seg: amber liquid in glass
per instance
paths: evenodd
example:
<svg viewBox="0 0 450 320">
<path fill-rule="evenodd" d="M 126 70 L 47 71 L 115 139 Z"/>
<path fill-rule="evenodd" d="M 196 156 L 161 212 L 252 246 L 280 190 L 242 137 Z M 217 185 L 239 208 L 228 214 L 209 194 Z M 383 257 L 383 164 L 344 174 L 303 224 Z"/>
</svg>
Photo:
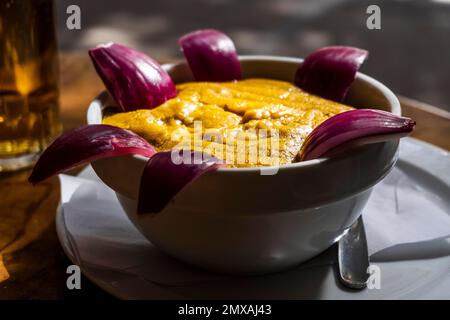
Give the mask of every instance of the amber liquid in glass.
<svg viewBox="0 0 450 320">
<path fill-rule="evenodd" d="M 53 0 L 0 0 L 0 171 L 9 171 L 30 166 L 34 163 L 38 155 L 61 130 L 59 118 L 58 60 L 54 21 Z"/>
</svg>

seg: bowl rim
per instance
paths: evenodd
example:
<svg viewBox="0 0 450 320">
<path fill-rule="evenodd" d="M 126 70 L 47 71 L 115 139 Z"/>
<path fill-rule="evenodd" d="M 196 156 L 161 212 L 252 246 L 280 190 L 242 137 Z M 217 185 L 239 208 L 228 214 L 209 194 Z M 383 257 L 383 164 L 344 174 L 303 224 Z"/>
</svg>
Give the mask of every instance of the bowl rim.
<svg viewBox="0 0 450 320">
<path fill-rule="evenodd" d="M 257 172 L 264 170 L 270 171 L 273 170 L 292 170 L 300 168 L 305 168 L 318 165 L 328 160 L 328 158 L 320 158 L 298 162 L 273 166 L 267 166 L 236 168 L 223 167 L 216 170 L 217 173 L 230 174 L 248 172 L 246 173 Z M 401 109 L 400 102 L 392 91 L 385 85 L 379 81 L 363 73 L 357 72 L 356 78 L 370 84 L 380 92 L 387 100 L 391 109 L 390 112 L 399 116 L 401 115 Z M 97 110 L 101 110 L 105 97 L 110 94 L 105 90 L 101 91 L 89 105 L 86 116 L 88 124 L 97 124 L 101 123 L 102 115 L 99 116 Z M 300 65 L 305 59 L 286 56 L 258 55 L 239 55 L 239 61 L 256 61 L 279 62 L 295 63 Z M 179 60 L 172 63 L 163 64 L 162 67 L 167 71 L 180 65 L 187 64 L 186 60 Z M 131 157 L 141 161 L 147 161 L 146 157 L 139 155 L 132 155 Z"/>
</svg>

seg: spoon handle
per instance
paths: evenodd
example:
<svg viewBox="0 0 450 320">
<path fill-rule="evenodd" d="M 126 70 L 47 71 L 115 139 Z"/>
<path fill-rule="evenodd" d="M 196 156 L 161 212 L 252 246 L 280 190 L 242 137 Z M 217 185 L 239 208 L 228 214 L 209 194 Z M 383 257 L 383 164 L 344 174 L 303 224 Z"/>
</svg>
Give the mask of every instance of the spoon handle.
<svg viewBox="0 0 450 320">
<path fill-rule="evenodd" d="M 340 274 L 340 277 L 342 284 L 349 288 L 356 289 L 362 289 L 366 288 L 369 276 L 368 272 L 369 262 L 367 243 L 365 231 L 362 216 L 360 216 L 350 228 L 342 237 L 339 241 L 338 250 L 338 262 Z"/>
</svg>

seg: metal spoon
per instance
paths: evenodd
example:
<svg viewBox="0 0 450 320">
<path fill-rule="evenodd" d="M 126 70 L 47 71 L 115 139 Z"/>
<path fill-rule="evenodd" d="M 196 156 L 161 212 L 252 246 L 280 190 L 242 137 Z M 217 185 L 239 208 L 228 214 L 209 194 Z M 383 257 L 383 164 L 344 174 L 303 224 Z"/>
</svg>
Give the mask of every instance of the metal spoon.
<svg viewBox="0 0 450 320">
<path fill-rule="evenodd" d="M 369 276 L 368 272 L 369 262 L 368 251 L 366 237 L 362 216 L 361 215 L 342 237 L 339 241 L 338 250 L 338 261 L 341 283 L 349 288 L 356 289 L 362 289 L 366 288 Z"/>
</svg>

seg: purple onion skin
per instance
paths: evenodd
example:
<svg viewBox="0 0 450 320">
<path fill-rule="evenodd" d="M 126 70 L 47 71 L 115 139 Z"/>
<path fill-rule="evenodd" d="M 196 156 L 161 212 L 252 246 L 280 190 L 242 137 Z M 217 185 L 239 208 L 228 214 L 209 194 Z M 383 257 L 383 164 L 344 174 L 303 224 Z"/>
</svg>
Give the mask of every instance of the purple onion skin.
<svg viewBox="0 0 450 320">
<path fill-rule="evenodd" d="M 34 167 L 32 172 L 28 180 L 31 184 L 36 184 L 54 175 L 65 171 L 81 164 L 103 158 L 122 155 L 141 155 L 147 157 L 151 157 L 156 151 L 147 141 L 130 131 L 112 126 L 98 124 L 100 125 L 87 125 L 65 133 L 57 138 L 43 153 Z"/>
<path fill-rule="evenodd" d="M 225 34 L 217 30 L 209 29 L 192 32 L 183 36 L 179 40 L 179 44 L 190 67 L 196 81 L 204 81 L 221 82 L 237 80 L 241 79 L 241 66 L 233 41 Z"/>
<path fill-rule="evenodd" d="M 330 157 L 356 146 L 396 139 L 409 135 L 414 130 L 415 122 L 411 119 L 397 116 L 385 111 L 368 109 L 357 109 L 338 114 L 326 120 L 312 131 L 305 140 L 299 155 L 299 160 L 302 161 L 314 159 L 321 157 Z"/>
<path fill-rule="evenodd" d="M 218 159 L 195 151 L 183 150 L 190 160 L 191 159 L 190 163 L 177 163 L 172 160 L 172 154 L 177 154 L 180 150 L 172 150 L 174 151 L 159 152 L 149 159 L 144 169 L 141 179 L 137 210 L 138 214 L 160 213 L 173 198 L 176 195 L 185 187 L 197 178 L 210 171 L 214 171 L 223 166 L 222 162 Z M 200 161 L 194 162 L 195 157 Z"/>
<path fill-rule="evenodd" d="M 138 109 L 151 109 L 176 96 L 176 87 L 168 73 L 154 60 L 143 53 L 119 44 L 111 43 L 88 50 L 88 51 L 97 72 L 103 81 L 107 89 L 123 111 L 132 111 Z"/>
<path fill-rule="evenodd" d="M 300 66 L 295 76 L 295 85 L 309 93 L 331 100 L 338 102 L 342 102 L 355 78 L 358 70 L 368 55 L 367 51 L 359 48 L 339 46 L 333 47 L 326 47 L 319 49 L 308 55 Z"/>
</svg>

